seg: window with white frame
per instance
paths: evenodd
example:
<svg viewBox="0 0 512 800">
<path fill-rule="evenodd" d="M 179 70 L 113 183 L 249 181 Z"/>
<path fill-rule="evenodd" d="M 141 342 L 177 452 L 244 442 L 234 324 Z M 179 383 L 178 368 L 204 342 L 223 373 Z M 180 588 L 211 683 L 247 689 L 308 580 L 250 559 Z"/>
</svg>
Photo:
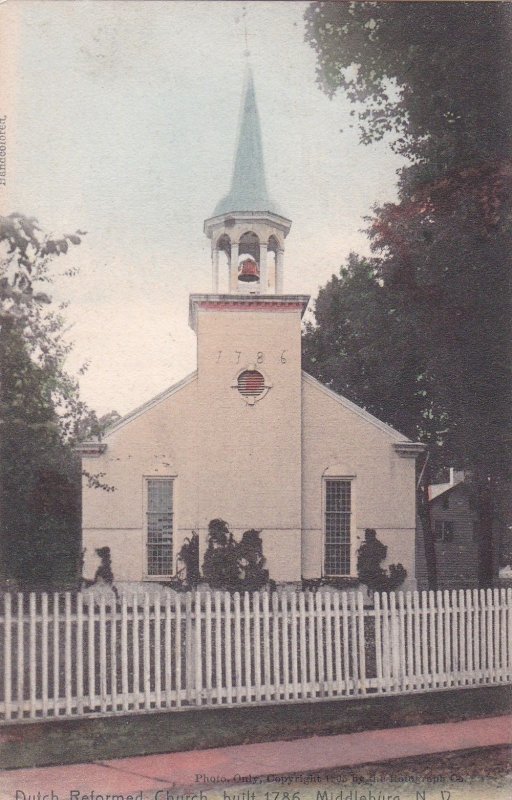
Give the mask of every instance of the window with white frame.
<svg viewBox="0 0 512 800">
<path fill-rule="evenodd" d="M 167 478 L 152 478 L 147 480 L 147 575 L 152 576 L 172 575 L 173 551 L 173 479 Z"/>
<path fill-rule="evenodd" d="M 324 539 L 325 543 L 324 564 L 324 572 L 326 576 L 336 576 L 349 575 L 351 567 L 351 543 L 350 539 L 352 506 L 351 488 L 351 480 L 336 478 L 325 479 L 324 514 Z"/>
</svg>

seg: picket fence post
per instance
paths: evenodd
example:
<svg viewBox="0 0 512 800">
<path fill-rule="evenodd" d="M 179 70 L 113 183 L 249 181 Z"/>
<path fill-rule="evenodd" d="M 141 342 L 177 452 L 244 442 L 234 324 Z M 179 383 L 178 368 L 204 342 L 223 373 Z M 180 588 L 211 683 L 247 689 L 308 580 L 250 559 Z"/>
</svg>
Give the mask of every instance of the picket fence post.
<svg viewBox="0 0 512 800">
<path fill-rule="evenodd" d="M 176 706 L 181 708 L 182 702 L 182 633 L 181 629 L 182 621 L 181 593 L 175 596 L 175 642 L 176 664 Z"/>
<path fill-rule="evenodd" d="M 171 708 L 172 702 L 172 684 L 173 668 L 176 661 L 175 651 L 172 647 L 172 622 L 171 595 L 169 590 L 165 591 L 164 612 L 164 670 L 165 692 L 165 706 L 167 709 Z"/>
<path fill-rule="evenodd" d="M 202 688 L 203 684 L 202 667 L 202 635 L 201 612 L 201 602 L 202 598 L 200 590 L 194 591 L 194 637 L 193 641 L 195 670 L 194 680 L 195 686 L 195 702 L 199 707 L 202 703 Z"/>
<path fill-rule="evenodd" d="M 325 638 L 326 656 L 326 667 L 327 689 L 327 693 L 330 698 L 333 694 L 333 670 L 332 647 L 332 616 L 331 603 L 332 597 L 331 593 L 327 592 L 324 595 L 324 610 L 325 628 L 326 634 Z"/>
<path fill-rule="evenodd" d="M 499 618 L 500 622 L 499 627 L 499 638 L 501 649 L 501 655 L 499 676 L 501 681 L 505 681 L 507 674 L 507 662 L 508 656 L 507 639 L 506 616 L 506 591 L 504 587 L 499 590 L 499 601 L 500 611 Z"/>
<path fill-rule="evenodd" d="M 245 590 L 244 595 L 244 655 L 245 677 L 245 697 L 247 703 L 251 702 L 252 696 L 251 658 L 252 652 L 251 644 L 250 625 L 251 609 L 250 604 L 251 600 L 249 592 Z M 255 670 L 259 676 L 260 664 L 255 662 Z M 259 635 L 259 615 L 258 617 L 258 637 Z"/>
<path fill-rule="evenodd" d="M 507 673 L 506 675 L 507 681 L 512 681 L 512 588 L 507 588 L 507 639 L 505 642 L 505 649 L 507 653 Z"/>
<path fill-rule="evenodd" d="M 306 636 L 306 620 L 305 597 L 305 593 L 301 592 L 299 596 L 299 614 L 300 636 L 300 670 L 301 692 L 302 699 L 306 699 L 308 692 L 307 659 Z"/>
<path fill-rule="evenodd" d="M 19 592 L 16 596 L 17 600 L 17 622 L 16 626 L 17 632 L 17 640 L 16 644 L 17 654 L 17 663 L 16 667 L 17 673 L 17 699 L 18 709 L 17 718 L 23 718 L 24 700 L 24 636 L 24 620 L 23 595 Z"/>
<path fill-rule="evenodd" d="M 499 680 L 500 674 L 500 646 L 499 629 L 500 631 L 499 622 L 499 590 L 495 588 L 491 590 L 492 592 L 492 598 L 493 612 L 492 616 L 493 622 L 494 654 L 494 672 L 493 677 L 494 681 Z"/>
<path fill-rule="evenodd" d="M 335 661 L 335 691 L 337 695 L 343 693 L 342 655 L 341 638 L 341 626 L 340 601 L 340 594 L 337 590 L 334 596 L 334 639 Z"/>
<path fill-rule="evenodd" d="M 291 593 L 290 600 L 290 607 L 291 615 L 290 619 L 291 623 L 291 653 L 292 661 L 291 665 L 292 685 L 292 695 L 294 699 L 298 699 L 300 696 L 299 681 L 298 658 L 298 626 L 299 622 L 297 604 L 297 594 L 295 590 Z"/>
<path fill-rule="evenodd" d="M 242 703 L 242 651 L 241 600 L 239 591 L 234 593 L 234 635 L 235 657 L 235 677 L 236 699 L 237 704 Z M 208 642 L 208 634 L 207 639 Z"/>
<path fill-rule="evenodd" d="M 407 630 L 406 634 L 407 638 L 407 669 L 406 688 L 410 691 L 415 688 L 414 673 L 414 654 L 413 631 L 413 622 L 412 599 L 411 592 L 407 590 L 406 597 L 406 620 Z"/>
<path fill-rule="evenodd" d="M 129 707 L 129 680 L 128 657 L 128 605 L 127 596 L 123 593 L 121 600 L 121 681 L 122 711 L 128 711 Z"/>
<path fill-rule="evenodd" d="M 359 682 L 360 691 L 363 695 L 367 693 L 366 678 L 366 654 L 365 647 L 364 600 L 362 592 L 358 592 L 357 599 L 358 639 Z"/>
<path fill-rule="evenodd" d="M 255 687 L 255 696 L 257 701 L 262 700 L 261 669 L 261 641 L 260 618 L 260 592 L 254 591 L 251 596 L 247 592 L 247 597 L 252 600 L 253 634 L 254 645 L 252 649 L 253 657 L 254 679 Z M 246 659 L 246 671 L 249 677 L 247 688 L 247 693 L 250 693 L 251 675 L 251 666 L 250 657 Z M 247 630 L 250 630 L 250 617 L 248 612 L 246 615 L 246 622 Z"/>
<path fill-rule="evenodd" d="M 226 701 L 230 706 L 233 702 L 232 671 L 232 645 L 231 638 L 232 626 L 231 603 L 231 595 L 227 590 L 224 594 L 224 642 L 225 664 L 226 696 Z"/>
<path fill-rule="evenodd" d="M 323 605 L 322 601 L 324 596 L 322 591 L 320 589 L 312 598 L 316 598 L 315 607 L 316 631 L 317 640 L 316 647 L 319 695 L 324 697 L 325 693 L 325 675 L 324 652 L 323 619 Z"/>
<path fill-rule="evenodd" d="M 376 667 L 376 687 L 379 694 L 383 692 L 383 680 L 382 657 L 382 634 L 380 596 L 376 591 L 373 595 L 374 621 L 374 640 Z"/>
<path fill-rule="evenodd" d="M 42 715 L 45 719 L 48 715 L 49 699 L 49 670 L 48 665 L 49 661 L 48 656 L 49 624 L 48 601 L 48 593 L 43 593 L 41 601 L 41 615 L 42 619 L 41 632 L 41 657 L 42 689 Z M 78 709 L 78 713 L 83 713 L 83 703 L 81 702 Z M 21 708 L 19 716 L 23 716 L 23 711 Z M 23 602 L 21 598 L 21 605 L 23 610 Z M 86 692 L 82 686 L 82 693 Z M 24 627 L 22 622 L 22 629 Z"/>
<path fill-rule="evenodd" d="M 406 671 L 405 662 L 406 658 L 405 639 L 405 618 L 404 597 L 403 592 L 398 592 L 398 618 L 399 660 L 399 691 L 405 691 L 406 687 Z"/>
<path fill-rule="evenodd" d="M 446 685 L 446 678 L 444 640 L 444 632 L 443 627 L 445 623 L 445 609 L 443 605 L 443 597 L 442 593 L 439 589 L 435 594 L 436 598 L 437 616 L 437 663 L 438 685 L 442 686 Z"/>
<path fill-rule="evenodd" d="M 4 713 L 6 721 L 10 720 L 12 715 L 11 697 L 12 685 L 12 679 L 11 674 L 12 666 L 11 662 L 12 654 L 12 621 L 11 617 L 12 613 L 11 595 L 7 593 L 4 597 L 4 703 L 5 711 Z"/>
<path fill-rule="evenodd" d="M 70 716 L 72 712 L 72 633 L 71 610 L 71 597 L 70 592 L 66 592 L 65 595 L 65 667 L 65 715 Z M 36 657 L 35 656 L 35 595 L 32 594 L 30 598 L 31 604 L 31 667 L 33 662 L 33 673 L 31 672 L 31 716 L 35 714 L 36 697 L 35 674 Z M 34 619 L 33 628 L 32 630 L 32 615 Z"/>
<path fill-rule="evenodd" d="M 212 703 L 212 598 L 210 592 L 206 592 L 205 599 L 205 670 L 205 676 L 206 696 L 208 705 Z"/>
<path fill-rule="evenodd" d="M 161 596 L 155 593 L 154 598 L 154 668 L 155 698 L 156 708 L 160 710 L 162 702 L 162 683 L 161 668 L 161 654 L 162 650 L 161 641 Z M 115 696 L 114 690 L 112 690 L 113 705 L 114 704 Z M 115 627 L 115 614 L 112 623 Z M 114 648 L 115 634 L 112 640 Z"/>
<path fill-rule="evenodd" d="M 314 595 L 310 590 L 307 594 L 307 611 L 308 627 L 309 649 L 309 696 L 313 698 L 317 696 L 316 683 L 316 654 L 315 631 L 315 614 Z"/>
<path fill-rule="evenodd" d="M 281 611 L 281 649 L 283 669 L 283 699 L 287 700 L 289 696 L 289 656 L 288 643 L 289 639 L 288 634 L 288 596 L 285 590 L 281 595 Z"/>
<path fill-rule="evenodd" d="M 350 594 L 351 647 L 352 649 L 352 666 L 353 688 L 354 694 L 357 694 L 357 690 L 360 688 L 359 679 L 359 663 L 358 632 L 356 608 L 356 594 L 353 590 Z"/>
<path fill-rule="evenodd" d="M 437 659 L 436 636 L 436 612 L 435 595 L 434 591 L 430 590 L 427 595 L 428 599 L 428 603 L 425 610 L 427 614 L 428 624 L 427 630 L 428 644 L 428 651 L 430 655 L 429 669 L 430 683 L 430 688 L 435 688 L 438 682 L 437 677 Z"/>
</svg>

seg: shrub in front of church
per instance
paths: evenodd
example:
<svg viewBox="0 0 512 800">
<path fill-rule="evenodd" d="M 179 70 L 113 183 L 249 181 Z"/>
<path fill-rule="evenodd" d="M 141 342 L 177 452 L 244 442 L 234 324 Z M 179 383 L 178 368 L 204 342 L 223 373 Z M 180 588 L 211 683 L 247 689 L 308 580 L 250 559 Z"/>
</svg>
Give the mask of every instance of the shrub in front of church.
<svg viewBox="0 0 512 800">
<path fill-rule="evenodd" d="M 205 553 L 202 570 L 203 579 L 214 589 L 232 589 L 238 579 L 238 568 L 236 554 L 236 543 L 227 523 L 221 519 L 214 519 L 209 522 L 208 533 L 208 545 Z"/>
<path fill-rule="evenodd" d="M 366 528 L 365 533 L 365 540 L 357 551 L 357 568 L 359 580 L 366 585 L 370 592 L 390 592 L 398 588 L 405 580 L 407 572 L 401 563 L 390 565 L 387 571 L 379 565 L 387 556 L 387 547 L 378 540 L 375 529 Z"/>
<path fill-rule="evenodd" d="M 253 591 L 263 588 L 269 581 L 268 569 L 266 570 L 260 531 L 253 529 L 244 532 L 240 541 L 236 541 L 226 522 L 220 519 L 214 519 L 209 523 L 208 536 L 208 545 L 205 553 L 202 570 L 203 579 L 208 583 L 211 588 L 233 591 Z"/>
<path fill-rule="evenodd" d="M 260 589 L 269 583 L 269 573 L 265 566 L 265 559 L 263 555 L 263 546 L 259 530 L 251 529 L 244 532 L 241 541 L 237 545 L 237 556 L 241 589 L 249 591 L 255 591 Z"/>
<path fill-rule="evenodd" d="M 184 565 L 185 571 L 185 575 L 182 581 L 184 589 L 192 589 L 196 588 L 201 579 L 199 564 L 199 537 L 196 532 L 192 532 L 191 538 L 186 537 L 182 546 L 178 554 L 178 561 Z"/>
</svg>

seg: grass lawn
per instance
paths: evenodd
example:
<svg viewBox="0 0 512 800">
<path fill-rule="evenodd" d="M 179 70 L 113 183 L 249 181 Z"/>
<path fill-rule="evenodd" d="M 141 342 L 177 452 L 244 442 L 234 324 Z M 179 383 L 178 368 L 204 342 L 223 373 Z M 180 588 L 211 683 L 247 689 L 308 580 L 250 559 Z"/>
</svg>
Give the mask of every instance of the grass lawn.
<svg viewBox="0 0 512 800">
<path fill-rule="evenodd" d="M 174 752 L 272 740 L 301 738 L 314 735 L 326 735 L 501 715 L 512 711 L 512 691 L 510 686 L 496 686 L 409 695 L 348 699 L 320 702 L 231 708 L 199 709 L 151 714 L 14 724 L 0 727 L 0 768 L 15 768 L 83 762 L 154 753 Z"/>
</svg>

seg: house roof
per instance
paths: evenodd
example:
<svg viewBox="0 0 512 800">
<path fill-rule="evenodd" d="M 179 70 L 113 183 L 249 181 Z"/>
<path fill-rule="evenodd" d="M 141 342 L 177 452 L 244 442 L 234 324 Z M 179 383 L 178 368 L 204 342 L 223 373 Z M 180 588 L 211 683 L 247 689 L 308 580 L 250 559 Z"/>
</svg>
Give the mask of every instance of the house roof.
<svg viewBox="0 0 512 800">
<path fill-rule="evenodd" d="M 281 216 L 285 216 L 270 197 L 267 189 L 261 135 L 261 129 L 252 73 L 249 63 L 246 68 L 245 81 L 238 133 L 238 138 L 231 184 L 229 191 L 219 202 L 215 208 L 212 217 L 228 213 L 245 212 L 269 212 Z"/>
<path fill-rule="evenodd" d="M 464 478 L 458 478 L 455 483 L 445 483 L 429 485 L 428 489 L 429 501 L 433 500 L 445 493 L 459 486 L 464 483 Z"/>
</svg>

